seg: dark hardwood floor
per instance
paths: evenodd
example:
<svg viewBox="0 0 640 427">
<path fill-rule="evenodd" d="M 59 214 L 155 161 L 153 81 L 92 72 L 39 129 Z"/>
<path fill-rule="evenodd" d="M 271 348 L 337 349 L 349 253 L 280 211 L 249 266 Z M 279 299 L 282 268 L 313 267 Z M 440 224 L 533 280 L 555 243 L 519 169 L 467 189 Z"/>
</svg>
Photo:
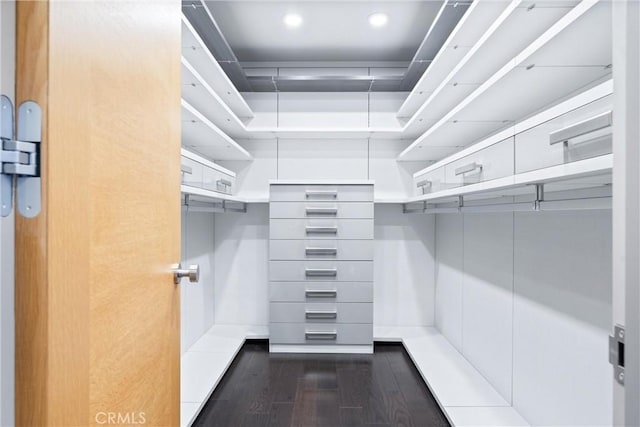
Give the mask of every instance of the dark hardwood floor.
<svg viewBox="0 0 640 427">
<path fill-rule="evenodd" d="M 250 341 L 245 344 L 196 420 L 194 426 L 222 426 L 226 427 L 255 426 L 379 426 L 449 426 L 448 422 L 408 356 L 400 344 L 376 344 L 374 355 L 345 355 L 269 354 L 267 341 Z"/>
</svg>

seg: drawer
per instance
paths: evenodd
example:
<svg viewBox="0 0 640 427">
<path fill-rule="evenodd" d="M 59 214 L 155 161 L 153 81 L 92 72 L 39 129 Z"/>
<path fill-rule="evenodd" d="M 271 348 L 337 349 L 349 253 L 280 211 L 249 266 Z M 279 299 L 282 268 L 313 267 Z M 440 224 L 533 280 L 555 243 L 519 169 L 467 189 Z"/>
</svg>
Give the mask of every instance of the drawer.
<svg viewBox="0 0 640 427">
<path fill-rule="evenodd" d="M 204 166 L 202 164 L 188 158 L 181 156 L 181 168 L 182 184 L 197 187 L 202 189 L 203 181 L 203 170 Z"/>
<path fill-rule="evenodd" d="M 277 323 L 269 325 L 270 344 L 295 344 L 326 345 L 330 344 L 347 345 L 365 345 L 373 343 L 373 326 L 370 324 L 346 324 L 298 323 Z"/>
<path fill-rule="evenodd" d="M 374 233 L 373 219 L 270 219 L 270 239 L 359 239 L 361 240 L 373 239 Z"/>
<path fill-rule="evenodd" d="M 511 137 L 446 165 L 445 166 L 445 184 L 448 188 L 452 188 L 482 182 L 513 175 L 514 171 L 514 138 Z"/>
<path fill-rule="evenodd" d="M 516 173 L 520 173 L 576 161 L 612 153 L 612 113 L 613 98 L 609 95 L 520 133 L 515 135 L 515 155 Z"/>
<path fill-rule="evenodd" d="M 269 276 L 269 281 L 335 281 L 358 282 L 373 282 L 373 261 L 270 261 Z"/>
<path fill-rule="evenodd" d="M 272 302 L 270 305 L 270 323 L 358 323 L 372 324 L 373 320 L 373 303 L 328 303 L 280 302 Z"/>
<path fill-rule="evenodd" d="M 373 302 L 373 282 L 271 282 L 269 285 L 270 302 L 336 302 L 340 303 L 351 302 Z"/>
<path fill-rule="evenodd" d="M 233 194 L 235 187 L 235 177 L 205 166 L 203 170 L 203 188 L 213 191 L 229 194 Z"/>
<path fill-rule="evenodd" d="M 418 176 L 414 178 L 414 195 L 422 195 L 446 189 L 445 184 L 445 169 L 443 166 L 432 171 Z"/>
<path fill-rule="evenodd" d="M 342 240 L 328 239 L 326 240 L 271 240 L 269 256 L 271 260 L 324 260 L 328 259 L 345 260 L 373 260 L 374 245 L 373 240 Z"/>
<path fill-rule="evenodd" d="M 270 218 L 348 218 L 357 219 L 361 218 L 365 219 L 374 218 L 374 205 L 370 202 L 272 202 L 270 205 Z"/>
<path fill-rule="evenodd" d="M 271 201 L 365 201 L 372 202 L 374 199 L 373 185 L 288 185 L 272 184 L 270 188 L 270 197 Z"/>
</svg>

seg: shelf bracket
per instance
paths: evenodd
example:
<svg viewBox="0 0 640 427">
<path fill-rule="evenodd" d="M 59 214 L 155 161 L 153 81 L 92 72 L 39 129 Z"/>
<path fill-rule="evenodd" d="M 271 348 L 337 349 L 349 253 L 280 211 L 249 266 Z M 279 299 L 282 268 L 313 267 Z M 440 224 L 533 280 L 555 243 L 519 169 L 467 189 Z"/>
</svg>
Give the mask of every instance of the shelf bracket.
<svg viewBox="0 0 640 427">
<path fill-rule="evenodd" d="M 535 184 L 535 188 L 536 196 L 534 203 L 534 211 L 540 211 L 541 209 L 541 203 L 544 202 L 544 184 Z"/>
</svg>

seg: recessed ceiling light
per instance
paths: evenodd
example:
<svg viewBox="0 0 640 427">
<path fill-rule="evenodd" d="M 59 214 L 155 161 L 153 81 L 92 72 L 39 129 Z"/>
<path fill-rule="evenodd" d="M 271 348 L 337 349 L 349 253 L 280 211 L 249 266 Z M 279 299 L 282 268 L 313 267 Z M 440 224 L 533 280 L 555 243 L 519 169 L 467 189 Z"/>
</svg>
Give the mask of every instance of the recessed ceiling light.
<svg viewBox="0 0 640 427">
<path fill-rule="evenodd" d="M 286 26 L 290 28 L 295 28 L 300 27 L 303 21 L 302 17 L 298 14 L 294 13 L 289 13 L 284 16 L 284 20 L 283 20 Z"/>
<path fill-rule="evenodd" d="M 388 20 L 388 16 L 384 13 L 376 12 L 378 13 L 374 13 L 369 16 L 369 22 L 372 27 L 378 28 L 383 27 L 387 24 Z"/>
</svg>

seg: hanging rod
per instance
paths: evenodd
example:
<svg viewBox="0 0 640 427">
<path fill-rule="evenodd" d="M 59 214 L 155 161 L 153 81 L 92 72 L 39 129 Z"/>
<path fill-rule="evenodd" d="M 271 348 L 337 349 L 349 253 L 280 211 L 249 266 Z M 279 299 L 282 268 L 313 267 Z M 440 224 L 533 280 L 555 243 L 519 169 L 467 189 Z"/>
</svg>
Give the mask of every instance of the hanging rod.
<svg viewBox="0 0 640 427">
<path fill-rule="evenodd" d="M 403 213 L 439 214 L 448 213 L 472 213 L 495 212 L 533 212 L 567 210 L 579 210 L 612 209 L 612 195 L 600 195 L 589 197 L 569 197 L 553 199 L 549 200 L 545 198 L 544 184 L 535 184 L 535 199 L 531 201 L 516 201 L 505 203 L 498 203 L 476 204 L 471 205 L 465 204 L 465 198 L 461 194 L 456 202 L 440 203 L 430 203 L 427 201 L 408 203 L 403 204 Z M 454 206 L 439 206 L 444 204 L 449 205 L 454 204 Z"/>
<path fill-rule="evenodd" d="M 191 212 L 220 213 L 247 213 L 247 204 L 244 202 L 227 200 L 225 199 L 212 197 L 196 196 L 189 194 L 184 194 L 182 198 L 182 207 Z"/>
</svg>

